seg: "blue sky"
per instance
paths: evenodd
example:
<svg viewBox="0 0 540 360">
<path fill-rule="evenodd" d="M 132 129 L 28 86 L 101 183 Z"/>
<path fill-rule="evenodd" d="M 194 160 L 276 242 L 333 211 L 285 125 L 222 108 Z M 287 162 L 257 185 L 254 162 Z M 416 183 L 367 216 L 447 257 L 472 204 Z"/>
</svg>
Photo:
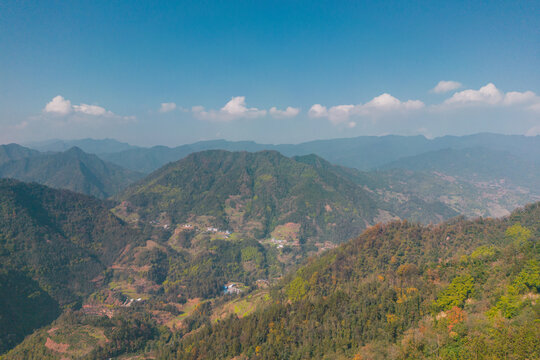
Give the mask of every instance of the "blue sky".
<svg viewBox="0 0 540 360">
<path fill-rule="evenodd" d="M 272 143 L 297 142 L 313 139 L 365 135 L 402 134 L 423 134 L 430 136 L 473 133 L 483 131 L 540 135 L 540 1 L 461 1 L 442 2 L 424 1 L 213 1 L 179 2 L 157 5 L 152 2 L 134 1 L 0 1 L 0 143 L 23 142 L 55 138 L 111 137 L 142 145 L 164 144 L 175 145 L 205 139 L 221 138 Z"/>
</svg>

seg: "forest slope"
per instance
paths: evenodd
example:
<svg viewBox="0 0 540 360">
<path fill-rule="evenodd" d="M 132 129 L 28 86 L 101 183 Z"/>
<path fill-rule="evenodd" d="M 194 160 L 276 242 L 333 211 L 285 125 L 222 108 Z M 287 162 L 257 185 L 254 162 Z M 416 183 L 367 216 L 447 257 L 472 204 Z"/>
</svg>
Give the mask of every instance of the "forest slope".
<svg viewBox="0 0 540 360">
<path fill-rule="evenodd" d="M 540 358 L 540 306 L 539 302 L 540 278 L 540 256 L 537 244 L 540 237 L 540 204 L 536 203 L 514 213 L 505 219 L 468 221 L 458 218 L 437 226 L 424 227 L 406 222 L 397 222 L 372 227 L 357 238 L 315 259 L 292 275 L 277 288 L 267 306 L 241 319 L 234 316 L 186 336 L 171 346 L 163 347 L 159 359 L 209 359 L 301 359 L 306 358 L 329 359 L 525 359 Z"/>
<path fill-rule="evenodd" d="M 394 208 L 392 200 L 386 200 L 367 190 L 360 184 L 350 179 L 352 175 L 314 155 L 290 158 L 273 151 L 264 151 L 255 153 L 213 150 L 192 154 L 182 160 L 165 166 L 127 189 L 119 198 L 129 203 L 143 220 L 156 222 L 161 218 L 170 225 L 199 221 L 202 216 L 210 219 L 210 225 L 235 232 L 241 232 L 250 237 L 258 239 L 271 237 L 278 226 L 290 226 L 294 238 L 301 243 L 310 240 L 339 242 L 353 234 L 357 234 L 369 225 L 381 220 L 381 214 L 385 214 L 387 218 L 408 216 L 411 209 L 421 210 L 415 219 L 436 222 L 455 215 L 454 211 L 437 202 L 429 204 L 419 199 L 403 205 L 403 209 Z"/>
<path fill-rule="evenodd" d="M 0 351 L 14 344 L 35 327 L 44 325 L 58 316 L 60 307 L 74 306 L 97 287 L 99 276 L 111 264 L 129 242 L 135 244 L 141 241 L 140 236 L 112 214 L 104 203 L 94 198 L 64 190 L 56 190 L 35 184 L 28 184 L 13 180 L 0 180 L 0 288 L 2 293 L 0 311 Z"/>
</svg>

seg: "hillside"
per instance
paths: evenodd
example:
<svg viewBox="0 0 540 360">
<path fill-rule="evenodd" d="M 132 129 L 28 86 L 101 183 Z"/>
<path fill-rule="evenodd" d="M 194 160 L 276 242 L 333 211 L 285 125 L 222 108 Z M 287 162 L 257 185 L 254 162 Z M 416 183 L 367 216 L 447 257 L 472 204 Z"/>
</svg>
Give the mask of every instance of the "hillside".
<svg viewBox="0 0 540 360">
<path fill-rule="evenodd" d="M 18 160 L 38 155 L 39 153 L 38 151 L 27 148 L 13 143 L 14 144 L 0 145 L 0 164 L 6 163 L 10 161 Z"/>
<path fill-rule="evenodd" d="M 418 198 L 427 203 L 441 203 L 458 213 L 469 218 L 484 217 L 500 217 L 509 215 L 512 210 L 531 202 L 540 200 L 540 195 L 524 188 L 510 185 L 506 182 L 494 181 L 486 182 L 470 180 L 449 175 L 436 171 L 416 171 L 396 168 L 392 169 L 355 173 L 361 178 L 362 183 L 367 185 L 370 190 L 383 197 L 393 199 L 392 204 L 398 208 L 403 203 L 409 202 L 409 195 Z M 411 219 L 411 215 L 401 217 Z"/>
<path fill-rule="evenodd" d="M 540 256 L 537 245 L 540 235 L 540 203 L 515 211 L 510 217 L 500 220 L 478 220 L 473 222 L 456 219 L 437 226 L 424 227 L 406 222 L 397 222 L 370 228 L 359 237 L 313 260 L 290 276 L 274 290 L 272 299 L 253 313 L 241 318 L 233 316 L 185 336 L 172 345 L 160 347 L 158 359 L 249 359 L 300 359 L 304 358 L 335 359 L 531 359 L 540 357 L 540 306 L 538 301 L 540 288 Z"/>
<path fill-rule="evenodd" d="M 256 239 L 281 238 L 297 245 L 325 241 L 338 242 L 376 222 L 396 216 L 400 217 L 412 209 L 421 210 L 416 219 L 436 222 L 457 214 L 441 204 L 428 204 L 420 200 L 404 204 L 402 211 L 391 213 L 395 208 L 392 201 L 378 196 L 352 180 L 347 172 L 314 155 L 302 157 L 288 158 L 276 152 L 264 151 L 256 153 L 217 151 L 206 151 L 193 154 L 182 160 L 168 165 L 128 188 L 119 198 L 127 203 L 142 221 L 158 223 L 174 228 L 179 225 L 192 222 L 232 231 Z"/>
<path fill-rule="evenodd" d="M 24 342 L 5 355 L 5 359 L 35 358 L 44 359 L 99 359 L 115 357 L 150 359 L 354 359 L 486 359 L 504 358 L 511 354 L 513 359 L 533 359 L 540 354 L 538 335 L 540 275 L 538 243 L 540 236 L 540 202 L 516 211 L 508 218 L 468 221 L 461 217 L 438 225 L 425 226 L 405 221 L 373 226 L 358 237 L 334 249 L 309 259 L 305 265 L 276 282 L 260 280 L 268 269 L 277 265 L 275 251 L 252 240 L 216 239 L 210 234 L 193 236 L 195 230 L 191 229 L 135 246 L 118 257 L 108 272 L 103 286 L 84 300 L 82 309 L 65 311 L 58 319 L 27 337 Z M 236 284 L 239 294 L 211 290 L 228 283 Z M 162 226 L 154 225 L 154 231 L 164 231 Z"/>
<path fill-rule="evenodd" d="M 98 276 L 111 265 L 128 243 L 136 244 L 141 241 L 140 236 L 112 214 L 102 202 L 97 199 L 63 190 L 55 190 L 36 184 L 27 184 L 13 180 L 0 180 L 0 288 L 2 292 L 0 311 L 0 352 L 19 341 L 34 328 L 45 325 L 59 315 L 61 307 L 72 307 L 96 289 Z"/>
<path fill-rule="evenodd" d="M 508 186 L 527 188 L 540 195 L 540 165 L 531 160 L 524 159 L 509 152 L 496 151 L 483 148 L 468 148 L 466 149 L 446 149 L 425 153 L 411 157 L 405 157 L 385 165 L 381 169 L 404 169 L 416 171 L 427 171 L 440 173 L 473 183 L 504 183 Z"/>
<path fill-rule="evenodd" d="M 88 154 L 75 147 L 61 153 L 37 154 L 31 151 L 32 156 L 22 157 L 0 164 L 0 178 L 12 178 L 29 182 L 35 182 L 56 188 L 62 188 L 102 198 L 106 198 L 116 193 L 142 176 L 138 173 L 124 169 L 114 164 L 105 162 L 95 155 Z"/>
</svg>

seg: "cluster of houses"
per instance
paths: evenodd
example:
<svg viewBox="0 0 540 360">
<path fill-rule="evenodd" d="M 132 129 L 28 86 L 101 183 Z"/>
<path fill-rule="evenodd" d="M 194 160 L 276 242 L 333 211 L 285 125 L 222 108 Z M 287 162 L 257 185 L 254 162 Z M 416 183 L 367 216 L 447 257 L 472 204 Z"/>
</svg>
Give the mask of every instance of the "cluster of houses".
<svg viewBox="0 0 540 360">
<path fill-rule="evenodd" d="M 229 283 L 224 286 L 224 294 L 238 294 L 242 292 L 243 291 L 239 286 L 239 284 L 235 283 Z"/>
<path fill-rule="evenodd" d="M 148 222 L 150 223 L 150 224 L 154 226 L 161 226 L 165 229 L 168 229 L 170 225 L 166 224 L 161 225 L 161 222 L 158 220 L 152 220 Z"/>
<path fill-rule="evenodd" d="M 131 299 L 127 299 L 121 306 L 125 307 L 129 307 L 135 302 L 140 302 L 144 300 L 141 298 L 133 299 L 135 298 L 129 298 Z"/>
<path fill-rule="evenodd" d="M 215 233 L 222 233 L 228 236 L 229 235 L 232 233 L 228 230 L 221 230 L 217 228 L 213 227 L 207 227 L 206 231 L 208 232 Z"/>
<path fill-rule="evenodd" d="M 224 236 L 227 238 L 231 235 L 231 231 L 227 230 L 222 230 L 215 227 L 209 226 L 204 229 L 207 233 L 218 233 Z M 187 223 L 180 226 L 184 230 L 192 230 L 196 229 L 196 226 L 190 223 Z M 203 230 L 199 228 L 201 231 Z"/>
<path fill-rule="evenodd" d="M 269 241 L 273 244 L 276 245 L 277 248 L 280 249 L 284 247 L 285 244 L 286 246 L 287 241 L 283 239 L 277 239 L 273 238 Z"/>
</svg>

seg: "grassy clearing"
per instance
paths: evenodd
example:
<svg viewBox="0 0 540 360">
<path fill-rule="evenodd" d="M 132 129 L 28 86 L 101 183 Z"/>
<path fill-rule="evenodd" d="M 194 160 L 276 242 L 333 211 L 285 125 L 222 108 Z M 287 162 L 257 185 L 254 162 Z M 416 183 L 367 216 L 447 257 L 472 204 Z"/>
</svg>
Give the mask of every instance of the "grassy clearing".
<svg viewBox="0 0 540 360">
<path fill-rule="evenodd" d="M 87 354 L 96 347 L 104 344 L 107 340 L 102 329 L 101 329 L 86 325 L 82 326 L 75 326 L 65 325 L 67 326 L 62 326 L 48 333 L 46 337 L 50 338 L 54 343 L 61 344 L 65 344 L 69 345 L 66 350 L 62 352 L 62 357 L 77 359 Z"/>
<path fill-rule="evenodd" d="M 212 320 L 215 321 L 226 317 L 231 314 L 234 314 L 240 317 L 246 316 L 250 314 L 256 310 L 258 306 L 267 303 L 270 299 L 269 292 L 266 290 L 260 290 L 241 298 L 238 298 L 224 304 L 220 307 L 216 308 L 212 316 Z"/>
<path fill-rule="evenodd" d="M 119 292 L 130 298 L 135 299 L 140 298 L 144 300 L 148 300 L 149 296 L 146 294 L 142 293 L 138 293 L 135 287 L 135 285 L 130 283 L 126 281 L 112 281 L 109 283 L 109 287 L 111 290 Z"/>
</svg>

